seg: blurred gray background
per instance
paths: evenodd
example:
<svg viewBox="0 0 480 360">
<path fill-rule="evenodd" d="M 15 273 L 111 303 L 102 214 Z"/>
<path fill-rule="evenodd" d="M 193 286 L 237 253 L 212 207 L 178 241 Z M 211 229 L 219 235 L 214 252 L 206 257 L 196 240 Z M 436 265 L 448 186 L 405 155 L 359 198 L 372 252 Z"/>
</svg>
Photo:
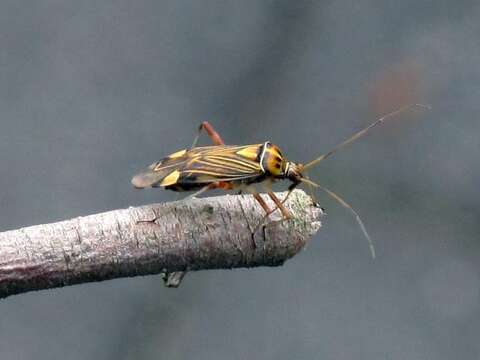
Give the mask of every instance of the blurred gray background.
<svg viewBox="0 0 480 360">
<path fill-rule="evenodd" d="M 190 273 L 179 290 L 165 289 L 159 276 L 116 280 L 15 296 L 0 302 L 0 359 L 476 359 L 480 358 L 480 252 L 479 153 L 480 5 L 478 1 L 146 1 L 0 0 L 0 230 L 5 230 L 130 206 L 176 199 L 176 194 L 157 190 L 136 191 L 129 185 L 132 174 L 157 159 L 190 144 L 200 121 L 209 119 L 229 143 L 244 144 L 272 140 L 294 161 L 309 161 L 386 112 L 411 101 L 431 103 L 433 111 L 405 113 L 312 171 L 311 177 L 344 196 L 362 216 L 376 244 L 379 259 L 371 261 L 366 242 L 350 213 L 319 193 L 319 197 L 328 214 L 323 227 L 305 251 L 281 268 Z"/>
</svg>

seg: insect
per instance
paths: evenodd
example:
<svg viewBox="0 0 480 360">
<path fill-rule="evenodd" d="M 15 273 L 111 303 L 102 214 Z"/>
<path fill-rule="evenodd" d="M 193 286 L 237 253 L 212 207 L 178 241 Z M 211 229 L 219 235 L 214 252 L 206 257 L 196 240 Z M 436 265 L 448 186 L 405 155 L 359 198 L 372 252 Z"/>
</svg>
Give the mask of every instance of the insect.
<svg viewBox="0 0 480 360">
<path fill-rule="evenodd" d="M 353 213 L 369 243 L 371 254 L 375 258 L 375 252 L 372 241 L 356 211 L 346 202 L 335 193 L 309 179 L 305 173 L 314 166 L 329 157 L 337 151 L 363 136 L 372 128 L 382 123 L 387 119 L 413 107 L 430 108 L 426 105 L 420 104 L 414 104 L 403 107 L 380 118 L 324 154 L 305 164 L 290 161 L 284 156 L 279 147 L 268 141 L 259 144 L 247 145 L 225 145 L 221 137 L 208 122 L 203 122 L 200 126 L 196 137 L 190 149 L 180 150 L 152 164 L 144 171 L 134 176 L 132 180 L 133 186 L 137 188 L 162 187 L 168 190 L 179 191 L 197 191 L 191 196 L 195 196 L 211 189 L 238 190 L 250 192 L 264 210 L 267 216 L 278 208 L 281 212 L 284 219 L 288 219 L 290 215 L 284 204 L 290 194 L 299 184 L 304 183 L 324 191 L 330 196 Z M 287 180 L 291 182 L 286 197 L 281 201 L 272 191 L 271 184 L 279 180 Z M 268 195 L 277 207 L 272 210 L 255 189 L 254 184 L 262 184 Z M 202 129 L 206 131 L 214 144 L 213 146 L 195 147 Z"/>
</svg>

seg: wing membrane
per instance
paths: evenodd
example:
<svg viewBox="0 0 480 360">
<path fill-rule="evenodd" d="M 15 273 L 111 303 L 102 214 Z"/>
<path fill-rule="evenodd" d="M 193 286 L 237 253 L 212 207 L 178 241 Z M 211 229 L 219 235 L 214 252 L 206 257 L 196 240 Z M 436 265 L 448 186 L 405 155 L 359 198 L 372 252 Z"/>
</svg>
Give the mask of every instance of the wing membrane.
<svg viewBox="0 0 480 360">
<path fill-rule="evenodd" d="M 162 186 L 160 185 L 161 181 L 178 168 L 182 167 L 188 159 L 183 157 L 173 159 L 169 157 L 165 158 L 152 164 L 144 171 L 139 173 L 133 177 L 131 181 L 134 187 L 138 188 L 155 187 Z"/>
</svg>

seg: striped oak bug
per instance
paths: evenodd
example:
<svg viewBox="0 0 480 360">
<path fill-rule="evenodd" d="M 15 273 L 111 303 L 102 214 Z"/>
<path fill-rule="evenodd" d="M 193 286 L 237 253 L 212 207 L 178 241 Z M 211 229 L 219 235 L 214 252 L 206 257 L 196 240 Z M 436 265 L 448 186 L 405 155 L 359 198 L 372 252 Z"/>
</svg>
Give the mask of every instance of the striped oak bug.
<svg viewBox="0 0 480 360">
<path fill-rule="evenodd" d="M 277 146 L 268 141 L 260 144 L 246 145 L 225 145 L 221 137 L 208 122 L 202 122 L 191 148 L 178 151 L 152 164 L 144 171 L 134 176 L 132 180 L 133 186 L 137 188 L 160 187 L 175 191 L 196 191 L 192 196 L 196 196 L 210 189 L 239 190 L 250 192 L 265 211 L 266 217 L 278 208 L 281 212 L 284 219 L 288 219 L 290 215 L 284 204 L 295 187 L 302 183 L 322 190 L 353 213 L 369 244 L 370 249 L 373 259 L 375 255 L 373 243 L 356 211 L 346 202 L 332 191 L 310 180 L 305 173 L 315 165 L 329 157 L 337 151 L 366 134 L 369 130 L 401 112 L 417 107 L 424 108 L 430 107 L 421 103 L 405 106 L 382 117 L 338 145 L 328 152 L 305 164 L 288 161 Z M 281 202 L 271 190 L 271 184 L 279 180 L 291 180 L 286 197 Z M 277 207 L 272 210 L 252 185 L 261 183 Z M 213 146 L 195 147 L 202 129 L 206 131 L 214 144 Z"/>
</svg>

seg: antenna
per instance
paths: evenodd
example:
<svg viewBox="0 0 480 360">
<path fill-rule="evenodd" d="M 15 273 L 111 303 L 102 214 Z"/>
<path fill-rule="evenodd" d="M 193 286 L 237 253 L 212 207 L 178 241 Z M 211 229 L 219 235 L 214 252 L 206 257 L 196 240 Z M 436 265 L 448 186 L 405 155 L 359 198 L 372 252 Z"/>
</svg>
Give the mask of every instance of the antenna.
<svg viewBox="0 0 480 360">
<path fill-rule="evenodd" d="M 394 111 L 383 116 L 362 130 L 361 130 L 346 140 L 339 144 L 331 150 L 317 158 L 311 161 L 303 166 L 303 170 L 307 170 L 322 161 L 329 157 L 336 152 L 346 146 L 363 136 L 370 130 L 374 127 L 381 124 L 386 120 L 399 114 L 405 111 L 410 110 L 416 107 L 429 110 L 432 108 L 428 105 L 422 104 L 411 104 L 402 107 Z"/>
<path fill-rule="evenodd" d="M 314 182 L 307 178 L 302 178 L 301 181 L 317 188 L 325 192 L 344 207 L 351 211 L 354 216 L 368 242 L 369 248 L 371 253 L 372 259 L 375 259 L 376 255 L 375 247 L 371 238 L 367 231 L 365 226 L 363 222 L 358 214 L 353 208 L 353 207 L 344 200 L 342 198 L 332 191 Z"/>
</svg>

